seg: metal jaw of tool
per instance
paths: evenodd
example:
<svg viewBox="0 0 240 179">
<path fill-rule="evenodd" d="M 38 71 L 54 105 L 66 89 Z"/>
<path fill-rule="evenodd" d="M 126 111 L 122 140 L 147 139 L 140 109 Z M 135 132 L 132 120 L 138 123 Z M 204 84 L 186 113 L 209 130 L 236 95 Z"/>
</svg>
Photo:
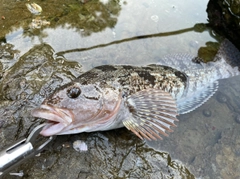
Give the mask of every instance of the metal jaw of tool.
<svg viewBox="0 0 240 179">
<path fill-rule="evenodd" d="M 40 153 L 56 136 L 51 136 L 41 144 L 37 144 L 36 140 L 39 135 L 40 132 L 45 125 L 46 124 L 42 124 L 36 127 L 35 127 L 28 137 L 16 143 L 9 147 L 4 150 L 0 151 L 0 178 L 4 175 L 9 173 L 12 169 L 18 166 L 23 162 L 31 157 L 32 157 Z M 39 146 L 34 146 L 37 145 Z"/>
</svg>

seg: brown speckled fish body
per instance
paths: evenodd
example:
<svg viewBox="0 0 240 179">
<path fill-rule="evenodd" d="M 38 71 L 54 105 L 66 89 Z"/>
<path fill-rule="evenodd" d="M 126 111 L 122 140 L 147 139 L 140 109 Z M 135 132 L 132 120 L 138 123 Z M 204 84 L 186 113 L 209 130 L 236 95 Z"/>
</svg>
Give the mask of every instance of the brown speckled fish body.
<svg viewBox="0 0 240 179">
<path fill-rule="evenodd" d="M 86 85 L 95 83 L 99 85 L 102 89 L 110 87 L 117 88 L 122 90 L 123 95 L 129 96 L 139 91 L 150 88 L 159 89 L 171 93 L 174 98 L 178 96 L 182 96 L 184 90 L 187 85 L 187 76 L 183 73 L 177 70 L 170 67 L 158 65 L 149 65 L 145 67 L 141 67 L 122 65 L 116 66 L 118 65 L 107 65 L 96 67 L 82 75 L 73 82 L 79 82 Z"/>
<path fill-rule="evenodd" d="M 168 132 L 172 131 L 171 126 L 177 126 L 173 123 L 177 120 L 177 115 L 189 112 L 200 106 L 214 94 L 218 87 L 218 80 L 224 78 L 239 75 L 240 58 L 239 51 L 229 43 L 224 42 L 220 49 L 215 61 L 205 64 L 198 62 L 192 62 L 193 59 L 188 56 L 172 56 L 162 64 L 139 67 L 127 65 L 107 65 L 96 67 L 80 76 L 73 81 L 61 87 L 54 92 L 43 102 L 41 106 L 32 112 L 33 116 L 43 118 L 48 120 L 47 124 L 40 134 L 45 136 L 109 130 L 119 128 L 125 126 L 139 137 L 151 140 L 161 138 L 161 134 L 166 136 Z M 231 49 L 229 54 L 225 48 Z"/>
<path fill-rule="evenodd" d="M 166 135 L 166 130 L 171 131 L 170 126 L 175 126 L 174 122 L 176 120 L 177 111 L 175 99 L 183 95 L 184 90 L 187 85 L 187 76 L 183 73 L 170 67 L 158 65 L 151 65 L 144 67 L 139 67 L 123 65 L 105 65 L 96 67 L 80 76 L 72 82 L 62 86 L 58 89 L 44 101 L 41 107 L 33 112 L 34 115 L 60 123 L 53 125 L 47 126 L 45 132 L 42 132 L 43 135 L 61 134 L 107 130 L 113 129 L 125 126 L 131 130 L 140 137 L 150 139 L 160 138 L 159 133 Z M 142 119 L 136 121 L 135 118 Z"/>
</svg>

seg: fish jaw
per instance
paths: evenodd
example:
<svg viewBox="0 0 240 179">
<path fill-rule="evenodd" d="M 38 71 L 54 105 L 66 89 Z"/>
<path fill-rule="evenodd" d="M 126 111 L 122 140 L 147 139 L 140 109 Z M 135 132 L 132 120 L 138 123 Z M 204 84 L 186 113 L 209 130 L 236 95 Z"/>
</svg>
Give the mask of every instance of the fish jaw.
<svg viewBox="0 0 240 179">
<path fill-rule="evenodd" d="M 74 112 L 74 117 L 75 115 L 74 122 L 72 123 L 63 129 L 58 135 L 74 134 L 84 132 L 104 131 L 118 128 L 123 127 L 122 120 L 122 118 L 119 118 L 119 113 L 125 112 L 124 109 L 124 102 L 121 97 L 121 95 L 118 95 L 117 99 L 113 100 L 107 99 L 105 97 L 105 102 L 102 106 L 100 110 L 89 118 L 86 119 L 85 117 L 81 118 L 80 116 L 85 115 L 83 114 L 87 112 Z"/>
<path fill-rule="evenodd" d="M 46 136 L 50 136 L 55 135 L 60 132 L 65 128 L 64 124 L 60 123 L 48 122 L 47 123 L 44 127 L 40 133 L 41 135 Z"/>
<path fill-rule="evenodd" d="M 46 105 L 44 104 L 37 108 L 32 111 L 32 116 L 41 118 L 46 119 L 48 120 L 47 124 L 44 127 L 40 133 L 40 134 L 44 136 L 48 136 L 55 135 L 61 132 L 64 128 L 68 126 L 73 122 L 74 116 L 72 112 L 70 110 L 62 108 L 57 108 L 50 105 Z"/>
</svg>

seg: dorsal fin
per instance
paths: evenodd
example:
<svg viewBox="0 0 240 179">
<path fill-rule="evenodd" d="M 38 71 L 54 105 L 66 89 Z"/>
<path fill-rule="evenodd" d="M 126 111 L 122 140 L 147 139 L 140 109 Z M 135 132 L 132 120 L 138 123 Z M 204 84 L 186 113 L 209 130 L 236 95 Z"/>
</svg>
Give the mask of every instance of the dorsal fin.
<svg viewBox="0 0 240 179">
<path fill-rule="evenodd" d="M 218 88 L 218 81 L 215 81 L 215 82 L 206 87 L 201 90 L 195 91 L 195 93 L 193 93 L 185 97 L 184 98 L 177 101 L 177 105 L 178 113 L 180 114 L 184 114 L 192 111 L 204 104 L 208 99 L 210 99 L 217 90 Z"/>
<path fill-rule="evenodd" d="M 130 112 L 132 115 L 130 118 L 123 120 L 123 124 L 140 138 L 142 139 L 144 138 L 149 140 L 153 139 L 156 140 L 157 138 L 161 139 L 160 134 L 168 136 L 166 131 L 171 132 L 173 131 L 169 128 L 172 126 L 176 126 L 173 121 L 178 121 L 176 117 L 177 111 L 176 103 L 171 94 L 162 90 L 156 89 L 147 89 L 136 93 L 128 97 L 127 101 Z"/>
</svg>

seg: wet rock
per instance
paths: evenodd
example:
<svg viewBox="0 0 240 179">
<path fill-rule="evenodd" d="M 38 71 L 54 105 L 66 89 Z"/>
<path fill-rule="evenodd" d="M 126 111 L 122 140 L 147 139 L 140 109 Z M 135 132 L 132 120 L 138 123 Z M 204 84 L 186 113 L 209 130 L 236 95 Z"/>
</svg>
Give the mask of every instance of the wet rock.
<svg viewBox="0 0 240 179">
<path fill-rule="evenodd" d="M 235 111 L 238 109 L 234 106 L 239 106 L 234 104 L 234 101 L 235 103 L 236 99 L 231 100 L 229 96 L 221 92 L 218 92 L 216 96 L 217 101 L 221 103 L 225 103 L 229 109 L 229 110 L 234 111 Z"/>
<path fill-rule="evenodd" d="M 46 83 L 50 81 L 51 77 L 59 78 L 64 78 L 59 81 L 62 82 L 68 79 L 68 82 L 74 78 L 74 74 L 71 74 L 70 68 L 75 68 L 75 70 L 79 70 L 80 66 L 76 63 L 73 63 L 67 67 L 61 62 L 65 59 L 59 58 L 53 59 L 53 48 L 46 44 L 36 46 L 28 52 L 21 57 L 4 75 L 1 84 L 0 83 L 1 98 L 11 100 L 13 101 L 21 98 L 20 96 L 23 92 L 28 93 L 28 97 L 32 98 L 30 94 L 36 94 L 42 90 L 44 90 L 40 88 Z M 69 71 L 65 71 L 64 72 L 65 68 L 69 68 Z M 41 94 L 46 95 L 47 94 Z"/>
<path fill-rule="evenodd" d="M 240 133 L 238 129 L 227 129 L 221 133 L 221 138 L 215 146 L 215 150 L 217 151 L 216 158 L 217 165 L 219 166 L 220 170 L 216 172 L 220 173 L 221 178 L 240 178 L 240 175 L 239 170 L 240 166 L 239 161 L 240 161 L 240 157 L 238 154 L 240 147 Z"/>
<path fill-rule="evenodd" d="M 14 64 L 18 58 L 19 52 L 18 50 L 14 49 L 14 45 L 7 43 L 0 43 L 0 60 L 1 58 L 0 67 L 0 75 L 4 73 L 3 72 Z M 0 78 L 1 80 L 1 75 Z"/>
<path fill-rule="evenodd" d="M 239 124 L 240 124 L 240 114 L 235 114 L 235 122 Z"/>
<path fill-rule="evenodd" d="M 240 10 L 239 12 L 240 6 L 240 1 L 238 0 L 234 0 L 230 1 L 228 0 L 222 1 L 224 0 L 220 0 L 214 1 L 216 0 L 210 0 L 208 4 L 207 10 L 209 22 L 213 29 L 218 33 L 225 36 L 226 37 L 231 41 L 240 49 Z"/>
<path fill-rule="evenodd" d="M 111 131 L 65 136 L 59 136 L 53 144 L 42 153 L 40 157 L 35 157 L 33 160 L 18 168 L 19 172 L 22 169 L 25 174 L 23 178 L 41 178 L 45 179 L 50 178 L 54 179 L 65 178 L 85 178 L 96 179 L 119 178 L 133 178 L 156 179 L 160 176 L 163 178 L 174 178 L 178 179 L 185 178 L 193 179 L 194 177 L 182 163 L 176 160 L 172 160 L 170 155 L 165 152 L 159 152 L 149 147 L 136 137 L 131 134 L 128 130 L 124 129 Z M 72 147 L 68 148 L 62 146 L 61 144 L 68 142 L 73 143 L 79 138 L 86 143 L 88 147 L 88 151 L 82 152 L 77 152 Z"/>
<path fill-rule="evenodd" d="M 2 142 L 0 148 L 17 139 L 27 134 L 31 128 L 38 124 L 41 121 L 31 117 L 30 113 L 33 108 L 41 104 L 44 98 L 59 86 L 70 81 L 81 74 L 81 66 L 76 62 L 69 62 L 61 57 L 57 58 L 53 58 L 53 50 L 48 44 L 42 44 L 34 47 L 21 57 L 9 68 L 4 69 L 4 74 L 0 82 L 0 109 L 2 128 L 0 138 Z M 3 61 L 3 66 L 7 67 L 9 60 Z M 11 54 L 10 50 L 9 54 Z"/>
<path fill-rule="evenodd" d="M 0 63 L 0 81 L 3 75 L 3 66 L 1 62 Z"/>
<path fill-rule="evenodd" d="M 0 55 L 1 61 L 12 60 L 14 59 L 16 54 L 20 52 L 18 50 L 14 50 L 14 46 L 11 44 L 5 43 L 1 43 L 0 46 Z"/>
</svg>

